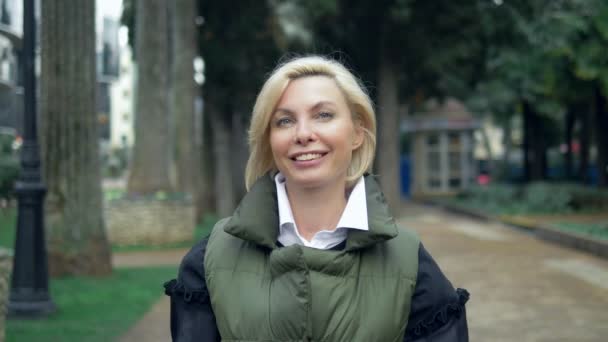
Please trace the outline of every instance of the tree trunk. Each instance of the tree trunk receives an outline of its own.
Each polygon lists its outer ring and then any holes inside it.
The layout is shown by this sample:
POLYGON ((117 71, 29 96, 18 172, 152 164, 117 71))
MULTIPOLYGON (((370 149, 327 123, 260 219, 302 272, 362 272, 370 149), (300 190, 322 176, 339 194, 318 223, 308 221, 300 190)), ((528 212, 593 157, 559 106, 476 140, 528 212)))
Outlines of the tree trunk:
POLYGON ((387 55, 382 55, 380 61, 378 79, 378 138, 377 159, 378 173, 380 177, 380 182, 387 201, 393 212, 396 216, 400 204, 399 165, 399 135, 400 119, 398 109, 398 85, 396 68, 387 55))
POLYGON ((137 74, 136 87, 135 120, 135 142, 133 150, 133 156, 128 183, 128 192, 132 194, 152 194, 158 191, 170 192, 172 188, 169 175, 171 159, 171 150, 170 127, 168 101, 168 19, 168 2, 164 0, 137 0, 135 13, 136 31, 137 74))
POLYGON ((232 166, 231 115, 211 96, 207 96, 207 108, 210 116, 213 142, 215 174, 215 181, 214 181, 216 201, 216 209, 218 217, 226 217, 232 214, 234 207, 234 190, 232 178, 232 166))
POLYGON ((608 110, 606 97, 602 92, 599 84, 596 84, 595 89, 595 134, 597 150, 597 158, 598 180, 598 185, 602 187, 608 186, 608 110))
POLYGON ((198 167, 200 175, 198 179, 197 191, 195 196, 196 204, 196 214, 197 222, 201 222, 204 216, 215 211, 214 164, 213 153, 214 155, 211 121, 207 104, 202 111, 200 119, 200 149, 197 150, 199 155, 198 163, 198 167))
POLYGON ((494 170, 495 169, 494 164, 494 153, 493 153, 489 137, 486 130, 485 131, 483 125, 479 131, 482 137, 482 142, 483 146, 486 151, 487 155, 487 168, 488 174, 493 176, 494 177, 495 177, 494 170))
POLYGON ((246 192, 244 172, 248 156, 247 137, 247 127, 243 116, 239 113, 234 116, 232 124, 232 142, 233 146, 232 161, 232 175, 234 187, 235 198, 238 199, 242 198, 246 192))
POLYGON ((48 189, 46 200, 46 211, 49 265, 51 275, 105 275, 111 273, 111 257, 108 241, 106 237, 102 198, 96 100, 95 0, 82 0, 76 6, 69 0, 42 1, 41 32, 41 132, 44 174, 48 189))
POLYGON ((525 170, 524 172, 526 181, 546 180, 546 173, 547 165, 545 140, 543 129, 542 120, 527 101, 524 101, 523 105, 524 127, 524 148, 525 170))
POLYGON ((510 118, 505 120, 503 130, 504 128, 504 133, 502 141, 504 148, 504 152, 499 178, 506 180, 510 180, 511 172, 510 157, 513 144, 512 137, 512 122, 510 118))
POLYGON ((195 150, 195 142, 196 130, 194 111, 194 103, 197 89, 194 79, 193 61, 196 56, 196 28, 195 24, 196 10, 196 4, 194 0, 186 0, 184 1, 176 1, 172 4, 174 17, 173 42, 172 85, 171 89, 172 97, 172 109, 175 119, 175 141, 176 145, 177 187, 178 191, 192 194, 195 188, 198 165, 196 158, 199 154, 195 150))
POLYGON ((531 179, 531 147, 530 149, 531 143, 531 125, 530 112, 528 102, 522 102, 523 142, 523 147, 522 145, 523 153, 523 172, 524 182, 529 182, 531 179))
POLYGON ((587 106, 581 114, 580 121, 581 119, 581 126, 579 134, 580 146, 580 162, 578 172, 578 177, 583 184, 587 184, 589 180, 588 174, 590 150, 590 138, 592 134, 591 123, 590 125, 591 117, 591 107, 587 106))
POLYGON ((579 109, 574 105, 570 105, 567 110, 564 123, 565 127, 565 142, 566 149, 564 157, 564 175, 567 180, 571 180, 573 173, 573 156, 572 149, 573 133, 577 109, 579 109))

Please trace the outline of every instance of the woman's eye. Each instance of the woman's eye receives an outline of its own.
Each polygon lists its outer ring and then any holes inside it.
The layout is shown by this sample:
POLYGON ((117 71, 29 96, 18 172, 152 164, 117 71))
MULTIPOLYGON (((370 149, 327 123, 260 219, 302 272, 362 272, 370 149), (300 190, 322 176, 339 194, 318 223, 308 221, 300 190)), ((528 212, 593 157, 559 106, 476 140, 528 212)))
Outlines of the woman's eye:
POLYGON ((290 118, 284 117, 276 120, 276 123, 275 123, 277 127, 284 127, 289 125, 294 121, 290 118))
POLYGON ((333 118, 334 116, 334 114, 333 113, 325 112, 321 112, 317 115, 318 117, 318 118, 327 120, 333 118))

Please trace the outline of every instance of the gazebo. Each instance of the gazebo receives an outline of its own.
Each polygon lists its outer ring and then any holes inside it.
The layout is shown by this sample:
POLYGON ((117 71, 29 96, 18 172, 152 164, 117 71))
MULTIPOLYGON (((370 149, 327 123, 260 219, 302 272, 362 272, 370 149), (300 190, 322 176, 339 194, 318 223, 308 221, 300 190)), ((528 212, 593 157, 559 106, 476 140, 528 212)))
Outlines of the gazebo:
POLYGON ((425 110, 415 113, 402 121, 401 133, 410 135, 411 171, 410 187, 412 196, 417 197, 455 193, 473 184, 476 173, 476 169, 473 156, 474 146, 473 132, 480 127, 480 121, 474 118, 461 102, 452 98, 449 98, 442 102, 432 100, 425 104, 425 110))

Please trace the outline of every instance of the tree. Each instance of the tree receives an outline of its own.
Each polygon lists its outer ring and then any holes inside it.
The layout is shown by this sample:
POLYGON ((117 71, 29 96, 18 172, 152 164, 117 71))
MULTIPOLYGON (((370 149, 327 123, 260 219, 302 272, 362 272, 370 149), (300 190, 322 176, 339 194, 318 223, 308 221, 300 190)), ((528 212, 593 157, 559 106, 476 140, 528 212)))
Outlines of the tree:
POLYGON ((135 50, 137 62, 136 96, 135 107, 135 142, 133 150, 133 158, 128 183, 128 192, 135 194, 152 194, 159 191, 169 192, 173 189, 169 175, 171 163, 171 150, 172 146, 170 133, 168 84, 169 70, 169 18, 168 14, 169 4, 166 0, 136 0, 134 14, 135 28, 135 50))
POLYGON ((197 53, 195 20, 197 13, 195 0, 173 1, 174 28, 173 33, 173 49, 171 99, 171 110, 175 119, 175 131, 177 178, 177 189, 181 192, 193 194, 198 185, 198 178, 199 154, 197 149, 195 136, 203 133, 196 131, 194 106, 197 88, 194 82, 194 75, 193 62, 197 53))
POLYGON ((308 28, 312 34, 314 43, 303 47, 304 50, 319 53, 339 51, 347 57, 347 64, 359 74, 366 84, 371 84, 370 91, 377 104, 378 140, 376 165, 384 192, 390 205, 395 209, 400 202, 399 185, 399 147, 400 107, 414 107, 416 99, 444 95, 451 85, 450 81, 459 78, 466 84, 475 72, 467 72, 475 66, 473 62, 479 48, 476 37, 478 33, 476 18, 477 12, 476 1, 453 2, 449 1, 396 0, 370 1, 317 0, 313 1, 285 0, 279 3, 295 4, 305 16, 308 28), (442 53, 436 53, 440 47, 442 53))
POLYGON ((573 72, 580 79, 588 82, 592 89, 590 100, 594 109, 594 123, 597 154, 598 182, 600 186, 608 186, 608 138, 605 133, 608 128, 608 56, 605 52, 605 47, 608 43, 608 2, 600 0, 584 1, 575 1, 573 7, 576 11, 572 13, 573 20, 577 25, 573 27, 574 34, 570 36, 570 47, 563 52, 574 64, 573 72))
POLYGON ((102 199, 96 106, 95 7, 95 0, 80 1, 77 7, 69 0, 42 1, 41 32, 41 83, 40 87, 41 105, 41 133, 44 174, 48 189, 46 200, 46 211, 49 264, 51 274, 58 275, 74 274, 103 275, 111 273, 111 262, 109 245, 106 237, 102 199))
POLYGON ((231 215, 240 193, 236 190, 243 187, 235 183, 234 178, 243 180, 244 161, 242 156, 246 147, 235 135, 245 135, 243 122, 234 122, 248 120, 257 93, 261 87, 266 75, 276 64, 280 51, 277 43, 278 29, 275 16, 267 2, 259 2, 247 0, 229 2, 215 1, 200 1, 199 11, 205 22, 201 28, 200 44, 201 54, 205 61, 206 78, 203 93, 205 104, 205 122, 209 124, 212 134, 214 157, 216 197, 216 209, 219 216, 231 215), (232 177, 234 171, 240 173, 240 177, 232 177), (234 126, 244 130, 239 132, 233 131, 234 126), (240 15, 234 15, 234 8, 238 8, 240 15))

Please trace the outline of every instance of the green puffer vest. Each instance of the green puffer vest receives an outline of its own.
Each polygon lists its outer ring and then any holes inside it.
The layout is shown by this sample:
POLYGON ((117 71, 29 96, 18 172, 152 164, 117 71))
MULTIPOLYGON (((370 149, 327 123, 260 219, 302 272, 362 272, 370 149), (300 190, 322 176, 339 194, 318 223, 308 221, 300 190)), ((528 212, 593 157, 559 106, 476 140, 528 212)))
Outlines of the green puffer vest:
POLYGON ((243 200, 232 217, 220 221, 214 228, 208 243, 205 256, 205 277, 218 327, 223 341, 381 341, 402 341, 407 323, 417 274, 419 239, 414 233, 397 228, 376 182, 369 176, 365 178, 369 227, 369 231, 350 230, 345 247, 342 251, 320 250, 297 245, 280 248, 276 245, 279 221, 275 186, 272 178, 264 176, 257 182, 243 200))

